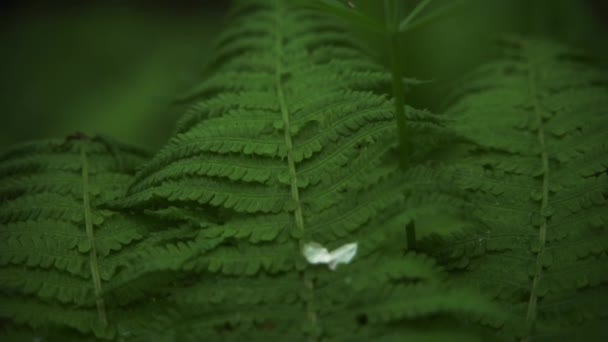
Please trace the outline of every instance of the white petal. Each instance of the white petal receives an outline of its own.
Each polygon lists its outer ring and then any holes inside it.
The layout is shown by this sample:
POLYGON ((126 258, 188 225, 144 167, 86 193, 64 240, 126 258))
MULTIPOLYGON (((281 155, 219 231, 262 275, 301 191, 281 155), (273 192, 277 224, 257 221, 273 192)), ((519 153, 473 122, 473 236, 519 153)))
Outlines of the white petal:
POLYGON ((331 256, 326 248, 319 244, 315 242, 310 242, 305 244, 302 251, 303 254, 309 263, 313 264, 326 263, 330 262, 331 256))
POLYGON ((356 243, 351 243, 342 246, 335 250, 330 253, 331 260, 328 267, 334 271, 338 264, 342 263, 347 264, 353 259, 357 252, 358 244, 356 243))
POLYGON ((335 250, 330 253, 327 249, 318 243, 314 242, 309 242, 303 246, 302 253, 310 264, 328 264, 328 266, 331 270, 335 270, 338 264, 343 263, 347 264, 353 259, 356 254, 358 245, 357 243, 352 243, 344 245, 335 250))

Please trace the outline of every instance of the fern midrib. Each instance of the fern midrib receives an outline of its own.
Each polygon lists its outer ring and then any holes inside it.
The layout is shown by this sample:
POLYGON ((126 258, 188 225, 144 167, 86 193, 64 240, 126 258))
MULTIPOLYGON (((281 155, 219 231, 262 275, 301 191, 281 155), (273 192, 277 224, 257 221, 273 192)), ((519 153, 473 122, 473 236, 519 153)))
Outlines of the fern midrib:
POLYGON ((528 86, 530 95, 533 100, 534 114, 536 119, 537 131, 537 139, 541 149, 542 175, 543 175, 542 184, 542 198, 540 208, 540 215, 541 219, 539 233, 539 249, 536 256, 536 268, 531 287, 526 318, 527 332, 522 341, 528 341, 533 331, 537 315, 538 289, 543 274, 541 259, 545 249, 548 220, 546 214, 548 208, 549 194, 549 162, 545 139, 545 135, 541 113, 541 109, 539 101, 536 80, 535 66, 528 56, 528 86))
POLYGON ((84 145, 82 145, 80 149, 81 160, 83 199, 83 208, 87 238, 90 245, 89 260, 93 283, 99 320, 104 328, 107 324, 107 319, 105 307, 105 303, 102 297, 102 290, 100 273, 92 221, 92 217, 90 204, 89 187, 88 160, 84 145))
MULTIPOLYGON (((277 59, 275 65, 275 85, 281 113, 284 124, 284 136, 287 152, 287 158, 289 171, 291 194, 295 204, 294 216, 296 227, 298 233, 299 251, 303 248, 304 242, 302 237, 304 236, 304 222, 300 197, 297 181, 297 172, 293 155, 293 143, 290 131, 290 113, 287 106, 282 81, 282 72, 283 41, 282 28, 283 10, 281 0, 275 0, 275 18, 277 27, 276 31, 275 51, 277 59)), ((300 273, 305 287, 309 293, 307 297, 306 304, 307 315, 311 325, 313 334, 309 338, 310 341, 317 341, 317 337, 315 333, 318 329, 317 325, 318 320, 314 303, 314 285, 305 269, 300 273)))

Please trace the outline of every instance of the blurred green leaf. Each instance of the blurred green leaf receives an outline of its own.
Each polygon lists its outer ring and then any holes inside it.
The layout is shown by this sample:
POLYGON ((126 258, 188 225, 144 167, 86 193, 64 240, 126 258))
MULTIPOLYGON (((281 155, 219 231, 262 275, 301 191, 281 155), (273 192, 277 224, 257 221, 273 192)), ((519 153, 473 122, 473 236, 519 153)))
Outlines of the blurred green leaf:
POLYGON ((408 30, 410 28, 409 26, 412 21, 417 17, 432 0, 422 0, 422 1, 418 3, 414 9, 403 19, 399 25, 398 29, 400 32, 404 32, 408 30))
POLYGON ((450 13, 457 7, 462 5, 466 0, 453 0, 449 4, 434 10, 434 11, 422 17, 416 18, 415 19, 416 15, 411 15, 407 18, 412 17, 409 21, 401 24, 399 28, 400 32, 408 32, 421 27, 427 24, 431 23, 444 16, 450 13))
POLYGON ((344 20, 355 28, 383 35, 387 33, 384 25, 368 16, 356 7, 353 8, 344 3, 334 0, 318 0, 312 1, 298 0, 306 7, 319 10, 344 20))

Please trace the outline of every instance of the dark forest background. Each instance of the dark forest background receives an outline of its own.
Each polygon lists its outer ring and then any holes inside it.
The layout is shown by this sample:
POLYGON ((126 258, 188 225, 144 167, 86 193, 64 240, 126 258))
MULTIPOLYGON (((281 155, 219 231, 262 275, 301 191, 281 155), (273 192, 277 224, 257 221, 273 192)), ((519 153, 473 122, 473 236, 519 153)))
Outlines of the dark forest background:
MULTIPOLYGON (((69 2, 41 1, 5 1, 1 3, 0 38, 0 101, 1 107, 0 148, 25 140, 64 136, 78 130, 90 134, 106 134, 122 140, 154 149, 164 144, 181 112, 174 104, 175 99, 204 77, 206 63, 213 54, 213 38, 225 23, 224 16, 230 4, 228 0, 186 1, 124 1, 73 1, 69 2)), ((467 71, 498 54, 493 41, 502 34, 514 33, 547 37, 587 50, 601 66, 608 67, 608 0, 470 0, 433 23, 410 33, 403 42, 408 76, 434 81, 410 91, 408 104, 439 111, 441 99, 467 71)), ((379 0, 354 0, 367 10, 373 11, 379 0)), ((435 0, 438 5, 453 0, 435 0)))

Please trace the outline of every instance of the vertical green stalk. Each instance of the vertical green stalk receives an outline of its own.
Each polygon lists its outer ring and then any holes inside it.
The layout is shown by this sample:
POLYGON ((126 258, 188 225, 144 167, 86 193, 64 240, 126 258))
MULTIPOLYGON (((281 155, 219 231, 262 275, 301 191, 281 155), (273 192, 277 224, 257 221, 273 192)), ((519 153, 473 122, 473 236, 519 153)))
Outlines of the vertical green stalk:
POLYGON ((390 32, 396 32, 398 29, 400 9, 400 0, 385 0, 384 5, 385 15, 385 19, 387 27, 390 32))
MULTIPOLYGON (((384 6, 385 12, 385 19, 388 30, 388 46, 392 79, 392 88, 395 118, 397 125, 397 133, 400 152, 399 165, 402 170, 406 170, 409 165, 409 148, 408 143, 406 121, 404 105, 405 105, 404 87, 402 82, 403 76, 399 43, 399 30, 400 8, 398 0, 385 0, 384 6)), ((406 238, 408 250, 414 250, 416 245, 416 239, 415 224, 412 222, 406 226, 406 238)))
POLYGON ((415 223, 416 222, 412 221, 406 225, 406 232, 407 250, 410 251, 415 251, 416 249, 416 238, 415 223))
POLYGON ((406 120, 404 106, 405 105, 404 90, 402 79, 403 78, 400 57, 398 33, 395 32, 391 34, 390 41, 390 50, 392 74, 392 88, 394 100, 394 110, 397 123, 398 137, 400 149, 400 166, 402 170, 407 169, 409 162, 408 154, 409 152, 407 135, 406 120))
POLYGON ((400 4, 399 0, 385 0, 384 4, 386 25, 388 29, 388 47, 390 59, 390 63, 392 78, 392 89, 395 117, 397 125, 397 130, 400 152, 400 159, 399 163, 402 170, 407 169, 409 162, 408 156, 409 152, 408 144, 405 112, 404 107, 405 103, 403 82, 402 81, 403 75, 399 45, 399 32, 400 4))
POLYGON ((89 191, 89 186, 88 163, 84 144, 82 145, 80 151, 82 170, 83 203, 86 232, 90 247, 89 260, 93 283, 99 320, 104 328, 107 324, 107 320, 104 299, 103 301, 102 294, 101 279, 99 269, 96 247, 91 214, 89 191))

